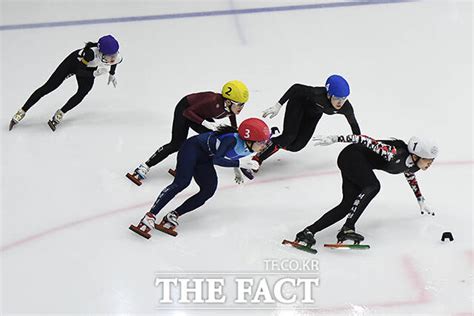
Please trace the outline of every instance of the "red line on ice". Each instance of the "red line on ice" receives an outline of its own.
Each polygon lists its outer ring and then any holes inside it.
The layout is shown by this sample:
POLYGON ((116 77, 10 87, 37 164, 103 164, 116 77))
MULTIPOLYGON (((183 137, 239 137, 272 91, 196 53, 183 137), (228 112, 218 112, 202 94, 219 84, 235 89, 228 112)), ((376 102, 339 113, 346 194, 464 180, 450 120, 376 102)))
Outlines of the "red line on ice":
MULTIPOLYGON (((359 308, 362 310, 368 310, 379 307, 393 307, 408 306, 422 304, 430 302, 431 298, 428 292, 425 288, 424 283, 422 277, 417 270, 414 264, 413 259, 411 256, 406 255, 401 258, 402 262, 401 262, 405 272, 405 274, 410 281, 417 294, 415 298, 406 300, 380 303, 366 304, 359 304, 353 303, 348 306, 331 307, 327 308, 315 309, 310 309, 306 310, 315 313, 329 313, 345 311, 349 310, 353 310, 359 308)), ((355 310, 356 314, 361 311, 355 310)))
MULTIPOLYGON (((0 248, 0 252, 3 252, 38 239, 51 234, 57 232, 76 226, 120 213, 128 211, 141 207, 151 206, 153 202, 148 202, 112 210, 97 215, 74 221, 57 226, 44 231, 18 240, 4 245, 0 248)), ((335 174, 339 174, 339 170, 329 170, 331 171, 310 172, 293 176, 278 177, 265 180, 255 180, 246 184, 247 185, 256 185, 274 182, 297 179, 323 176, 335 174)), ((448 161, 436 162, 437 165, 472 165, 474 161, 470 160, 465 161, 448 161)), ((218 188, 220 190, 226 190, 239 187, 234 184, 232 185, 226 185, 218 188)), ((190 196, 190 194, 183 194, 177 198, 182 198, 190 196)))
MULTIPOLYGON (((34 241, 51 234, 68 229, 69 228, 88 223, 103 218, 139 208, 151 207, 153 201, 149 202, 146 202, 130 206, 112 210, 93 216, 63 224, 46 230, 42 232, 32 235, 4 245, 0 249, 0 253, 24 244, 34 241)), ((329 175, 338 173, 337 169, 332 171, 314 172, 299 175, 274 178, 266 180, 255 180, 251 182, 247 182, 246 185, 255 185, 273 182, 321 176, 329 175)), ((238 184, 234 184, 230 185, 225 185, 219 188, 220 191, 238 188, 238 184)), ((180 199, 189 197, 196 192, 183 194, 176 197, 180 199)))

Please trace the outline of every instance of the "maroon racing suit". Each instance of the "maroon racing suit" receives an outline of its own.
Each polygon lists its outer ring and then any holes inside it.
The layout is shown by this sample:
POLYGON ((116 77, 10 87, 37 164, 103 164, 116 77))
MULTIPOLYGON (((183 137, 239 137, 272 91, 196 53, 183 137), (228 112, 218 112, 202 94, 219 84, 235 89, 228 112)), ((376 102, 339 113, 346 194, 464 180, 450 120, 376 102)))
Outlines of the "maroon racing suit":
POLYGON ((152 155, 146 163, 148 167, 154 166, 166 158, 171 154, 177 152, 188 136, 189 128, 200 134, 211 131, 201 125, 204 120, 212 122, 216 119, 222 119, 228 116, 232 127, 237 127, 236 117, 224 104, 225 99, 221 94, 212 92, 201 92, 188 95, 181 99, 175 108, 172 129, 171 142, 162 146, 152 155))

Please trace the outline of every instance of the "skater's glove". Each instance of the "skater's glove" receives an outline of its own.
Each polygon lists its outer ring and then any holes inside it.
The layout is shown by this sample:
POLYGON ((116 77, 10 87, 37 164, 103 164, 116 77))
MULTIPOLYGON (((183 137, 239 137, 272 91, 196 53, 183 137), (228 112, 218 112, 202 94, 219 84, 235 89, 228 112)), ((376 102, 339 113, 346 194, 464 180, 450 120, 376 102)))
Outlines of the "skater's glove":
POLYGON ((417 198, 420 209, 422 215, 426 214, 434 216, 435 214, 434 210, 426 203, 424 197, 420 196, 422 197, 417 198))
POLYGON ((237 167, 234 168, 235 177, 234 179, 237 184, 242 184, 244 183, 244 179, 242 174, 239 168, 237 167))
POLYGON ((317 135, 319 136, 314 136, 312 139, 314 146, 325 146, 330 145, 337 142, 338 140, 338 136, 336 135, 325 136, 317 135))
POLYGON ((117 85, 117 80, 115 76, 116 75, 109 74, 108 80, 108 84, 107 82, 108 86, 111 82, 115 88, 117 85))
POLYGON ((239 167, 244 169, 257 170, 258 170, 260 165, 259 164, 257 161, 253 160, 251 156, 247 156, 242 158, 239 160, 239 167))
POLYGON ((218 128, 220 124, 219 124, 215 122, 210 122, 205 120, 200 124, 203 126, 208 129, 212 131, 216 131, 218 128))
POLYGON ((93 73, 94 77, 97 77, 102 75, 108 72, 108 68, 100 68, 96 69, 93 73))
POLYGON ((274 106, 270 107, 263 111, 263 115, 262 113, 263 118, 266 118, 268 115, 270 119, 276 116, 279 112, 282 106, 281 104, 277 102, 274 106))

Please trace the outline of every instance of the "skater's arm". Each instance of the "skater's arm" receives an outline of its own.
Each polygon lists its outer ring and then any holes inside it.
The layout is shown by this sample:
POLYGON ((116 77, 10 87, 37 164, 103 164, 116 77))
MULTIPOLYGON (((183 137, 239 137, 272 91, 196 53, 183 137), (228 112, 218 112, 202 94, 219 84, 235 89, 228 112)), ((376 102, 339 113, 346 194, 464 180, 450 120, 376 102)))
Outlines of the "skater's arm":
POLYGON ((353 134, 356 135, 360 135, 361 133, 361 131, 357 121, 355 117, 354 111, 352 106, 349 101, 346 101, 346 103, 343 107, 345 111, 344 111, 343 115, 344 114, 351 128, 353 134))
POLYGON ((434 216, 435 215, 435 211, 434 210, 430 205, 426 203, 424 196, 422 194, 418 184, 414 173, 409 172, 405 172, 404 174, 408 183, 413 191, 419 205, 420 209, 422 215, 426 213, 426 214, 434 216))
POLYGON ((115 75, 116 69, 118 64, 119 64, 123 61, 123 57, 122 59, 121 55, 117 54, 116 61, 111 65, 109 73, 111 75, 115 75))
POLYGON ((346 136, 337 136, 337 142, 349 142, 363 145, 378 154, 387 161, 391 161, 397 152, 395 146, 388 145, 382 142, 365 135, 348 135, 346 136))
POLYGON ((417 199, 418 200, 423 199, 423 197, 416 178, 414 173, 409 172, 405 172, 404 174, 408 183, 413 191, 417 199))
POLYGON ((115 75, 116 67, 117 69, 117 64, 113 64, 115 65, 112 65, 109 71, 110 76, 111 75, 115 75))
POLYGON ((278 102, 281 106, 291 98, 298 97, 303 97, 310 96, 314 88, 300 84, 295 84, 291 86, 281 98, 278 102))
POLYGON ((183 116, 191 121, 192 121, 198 124, 202 124, 205 119, 199 114, 198 115, 197 111, 201 105, 201 103, 193 103, 195 104, 191 105, 184 110, 183 112, 183 116))
POLYGON ((220 144, 214 156, 213 157, 213 163, 220 166, 225 167, 238 167, 239 165, 239 161, 237 160, 232 160, 228 158, 225 156, 228 151, 232 149, 236 145, 237 141, 232 137, 228 137, 221 139, 221 140, 220 144))

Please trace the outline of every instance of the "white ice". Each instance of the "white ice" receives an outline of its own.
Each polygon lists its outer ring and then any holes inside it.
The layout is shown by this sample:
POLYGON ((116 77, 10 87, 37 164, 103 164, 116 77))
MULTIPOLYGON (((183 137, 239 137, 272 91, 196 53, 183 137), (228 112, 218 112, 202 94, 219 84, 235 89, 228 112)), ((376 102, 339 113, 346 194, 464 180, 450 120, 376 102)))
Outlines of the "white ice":
MULTIPOLYGON (((153 284, 156 272, 173 274, 187 272, 265 272, 264 261, 318 259, 320 284, 315 293, 316 302, 300 311, 274 304, 259 312, 260 305, 242 305, 256 310, 189 311, 202 305, 176 306, 171 315, 251 313, 285 315, 336 314, 372 315, 403 314, 441 314, 460 315, 473 313, 473 164, 472 31, 473 7, 471 1, 421 1, 331 8, 120 23, 1 31, 1 251, 1 314, 34 313, 154 313, 163 314, 158 303, 158 290, 153 284), (426 135, 439 141, 440 156, 428 171, 416 174, 426 201, 436 209, 436 217, 421 216, 415 199, 403 176, 376 172, 383 188, 364 213, 356 226, 372 247, 369 251, 334 251, 321 246, 334 241, 341 222, 316 235, 318 254, 314 256, 280 244, 283 238, 289 239, 338 203, 341 197, 340 180, 335 159, 344 146, 320 147, 309 145, 299 153, 280 152, 266 162, 255 180, 240 186, 233 182, 233 170, 218 168, 219 190, 203 207, 181 218, 177 239, 156 231, 148 241, 127 230, 149 209, 161 190, 173 179, 165 172, 175 164, 175 154, 154 168, 143 185, 138 188, 124 176, 170 139, 171 117, 177 102, 186 94, 201 91, 218 91, 224 82, 234 79, 244 80, 250 90, 250 100, 238 120, 260 115, 263 109, 274 104, 293 83, 323 85, 328 74, 340 73, 350 81, 352 92, 350 98, 363 133, 378 138, 393 136, 407 140, 412 135, 426 135), (88 41, 110 33, 119 39, 124 60, 117 70, 118 88, 106 86, 106 78, 99 78, 89 96, 67 115, 55 133, 45 123, 76 90, 75 79, 68 79, 58 90, 43 98, 11 132, 7 130, 8 121, 36 88, 43 84, 64 57, 88 41), (451 244, 439 242, 443 231, 451 231, 456 239, 451 244)), ((302 4, 316 1, 87 1, 26 1, 1 0, 1 25, 238 9, 302 4)), ((314 134, 347 134, 351 131, 343 116, 323 116, 314 134)), ((170 211, 198 189, 193 183, 162 211, 170 211)), ((283 113, 268 122, 272 126, 282 127, 283 113)))

